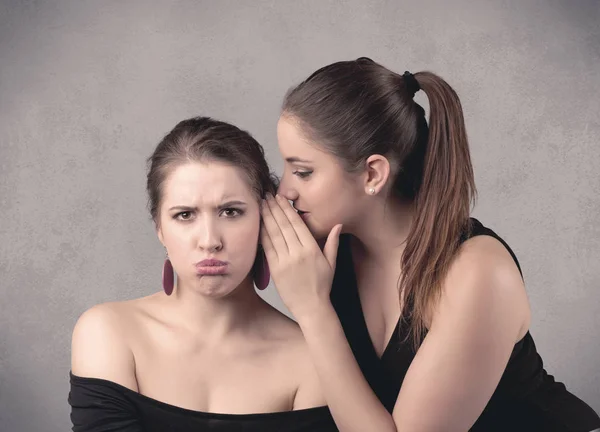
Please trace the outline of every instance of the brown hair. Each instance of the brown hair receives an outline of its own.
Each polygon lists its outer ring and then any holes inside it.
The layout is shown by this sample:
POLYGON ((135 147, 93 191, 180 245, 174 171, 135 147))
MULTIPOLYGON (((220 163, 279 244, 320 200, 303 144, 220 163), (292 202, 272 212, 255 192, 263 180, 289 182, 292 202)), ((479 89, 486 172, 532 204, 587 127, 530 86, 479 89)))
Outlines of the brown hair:
POLYGON ((170 173, 178 166, 190 162, 209 161, 218 161, 226 163, 240 169, 244 172, 257 199, 261 199, 268 193, 274 194, 277 188, 277 178, 271 173, 264 156, 264 149, 249 133, 230 124, 207 117, 196 117, 179 122, 159 143, 153 153, 148 159, 147 190, 149 199, 148 204, 151 216, 155 223, 159 225, 159 211, 163 195, 163 186, 170 173))
POLYGON ((374 153, 387 156, 395 170, 392 189, 395 196, 413 203, 415 214, 401 262, 402 276, 399 282, 399 294, 404 296, 402 318, 410 321, 410 336, 415 346, 419 345, 426 330, 425 316, 441 295, 441 284, 460 244, 460 237, 468 232, 470 211, 476 194, 473 172, 461 104, 455 91, 440 77, 430 72, 420 72, 412 75, 429 100, 430 116, 428 124, 422 107, 412 99, 416 90, 410 76, 404 77, 367 58, 362 57, 354 61, 342 61, 323 67, 287 93, 283 105, 283 114, 296 118, 307 137, 340 159, 347 170, 351 172, 363 169, 365 160, 374 153))

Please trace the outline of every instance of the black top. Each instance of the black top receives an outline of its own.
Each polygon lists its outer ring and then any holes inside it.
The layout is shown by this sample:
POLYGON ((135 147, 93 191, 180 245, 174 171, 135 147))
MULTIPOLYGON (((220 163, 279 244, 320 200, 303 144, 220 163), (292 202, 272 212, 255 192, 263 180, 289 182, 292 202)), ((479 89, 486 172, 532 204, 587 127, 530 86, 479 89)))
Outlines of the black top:
MULTIPOLYGON (((564 385, 558 382, 544 370, 542 360, 537 352, 531 335, 528 333, 515 345, 504 373, 491 399, 471 431, 558 431, 565 432, 578 431, 587 432, 600 427, 600 418, 588 405, 567 391, 564 385)), ((331 298, 355 357, 366 379, 382 403, 391 414, 406 373, 416 353, 413 349, 411 341, 401 342, 406 339, 409 323, 405 320, 399 320, 389 344, 379 359, 371 340, 361 307, 350 248, 350 237, 345 235, 341 237, 331 298)), ((470 232, 461 238, 461 242, 473 236, 488 235, 498 239, 508 250, 521 272, 518 261, 512 250, 499 236, 475 219, 471 219, 470 232)))
POLYGON ((71 407, 71 419, 74 432, 289 432, 333 432, 338 431, 327 407, 319 407, 293 411, 255 414, 218 414, 189 410, 164 403, 146 396, 113 382, 101 379, 80 377, 70 374, 71 387, 68 400, 71 407))

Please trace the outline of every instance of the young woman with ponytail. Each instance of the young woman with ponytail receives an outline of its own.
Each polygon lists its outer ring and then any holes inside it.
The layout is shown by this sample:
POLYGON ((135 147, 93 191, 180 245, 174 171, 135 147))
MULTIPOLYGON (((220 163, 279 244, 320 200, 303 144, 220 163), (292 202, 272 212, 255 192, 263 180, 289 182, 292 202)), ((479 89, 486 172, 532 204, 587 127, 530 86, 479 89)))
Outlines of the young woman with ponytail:
POLYGON ((324 66, 286 95, 278 128, 279 147, 286 164, 277 196, 263 202, 262 242, 275 285, 303 331, 328 404, 341 432, 518 431, 591 431, 600 428, 598 415, 546 372, 529 331, 530 311, 519 264, 509 246, 494 232, 469 215, 476 192, 461 104, 455 92, 443 79, 429 72, 397 74, 369 59, 363 58, 324 66), (430 107, 429 122, 422 107, 412 99, 419 89, 427 95, 430 107))

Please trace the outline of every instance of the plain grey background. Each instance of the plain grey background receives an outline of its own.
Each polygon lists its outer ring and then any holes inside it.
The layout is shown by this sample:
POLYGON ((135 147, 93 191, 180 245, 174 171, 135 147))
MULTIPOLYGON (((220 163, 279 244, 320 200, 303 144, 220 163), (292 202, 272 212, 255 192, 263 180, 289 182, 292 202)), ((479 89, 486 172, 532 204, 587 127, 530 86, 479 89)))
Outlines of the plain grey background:
MULTIPOLYGON (((145 161, 161 137, 183 118, 207 114, 250 130, 264 146, 274 170, 281 172, 275 132, 281 99, 288 88, 328 62, 368 56, 399 72, 430 70, 443 76, 456 89, 463 102, 480 198, 474 214, 508 240, 522 263, 533 313, 531 330, 549 371, 598 411, 600 407, 600 173, 600 100, 600 2, 592 0, 316 1, 3 1, 0 5, 0 431, 5 432, 64 431, 70 428, 67 403, 71 329, 80 313, 96 303, 142 296, 159 290, 163 253, 145 207, 145 161)), ((280 302, 272 286, 264 295, 280 308, 280 302)))

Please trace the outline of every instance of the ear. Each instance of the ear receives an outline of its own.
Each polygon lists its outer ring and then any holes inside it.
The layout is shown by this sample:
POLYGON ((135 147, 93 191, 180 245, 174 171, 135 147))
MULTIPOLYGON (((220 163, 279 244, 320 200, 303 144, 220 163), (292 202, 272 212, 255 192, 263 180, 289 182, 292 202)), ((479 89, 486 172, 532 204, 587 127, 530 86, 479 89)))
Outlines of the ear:
POLYGON ((166 247, 164 243, 164 238, 163 234, 162 229, 159 224, 155 224, 155 226, 158 238, 161 243, 164 247, 166 247))
POLYGON ((384 156, 377 154, 369 156, 365 162, 366 169, 365 174, 364 188, 366 193, 370 195, 374 195, 380 192, 385 186, 390 176, 390 171, 391 169, 389 160, 384 156))

